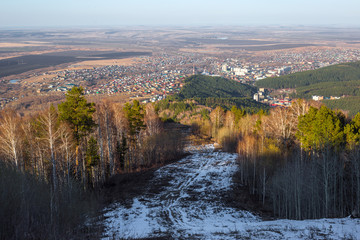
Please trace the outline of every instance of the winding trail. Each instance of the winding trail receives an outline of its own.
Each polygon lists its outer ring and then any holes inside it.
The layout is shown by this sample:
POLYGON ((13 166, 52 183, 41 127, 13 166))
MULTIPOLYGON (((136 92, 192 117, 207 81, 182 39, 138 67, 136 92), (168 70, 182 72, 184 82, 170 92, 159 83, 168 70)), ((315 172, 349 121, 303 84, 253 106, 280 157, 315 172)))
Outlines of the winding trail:
POLYGON ((215 151, 212 145, 197 147, 191 146, 187 150, 193 154, 175 163, 168 165, 157 170, 154 179, 149 183, 148 190, 139 198, 135 198, 130 209, 116 203, 107 209, 105 224, 108 228, 104 239, 133 238, 150 238, 163 237, 167 239, 286 239, 300 239, 304 237, 322 235, 330 236, 334 235, 334 239, 341 237, 351 236, 354 229, 360 234, 360 221, 345 219, 330 222, 326 219, 309 221, 300 221, 282 220, 265 222, 247 211, 241 211, 225 206, 222 200, 231 189, 232 177, 237 170, 236 161, 237 154, 233 154, 215 151), (337 226, 340 231, 333 231, 337 226))

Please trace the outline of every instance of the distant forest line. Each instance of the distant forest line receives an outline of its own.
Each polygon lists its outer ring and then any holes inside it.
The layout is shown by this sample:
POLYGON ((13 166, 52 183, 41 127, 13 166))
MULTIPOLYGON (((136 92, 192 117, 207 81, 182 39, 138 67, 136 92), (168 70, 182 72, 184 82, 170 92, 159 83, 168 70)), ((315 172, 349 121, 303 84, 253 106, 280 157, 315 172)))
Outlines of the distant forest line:
POLYGON ((360 105, 358 101, 360 96, 360 61, 356 62, 344 63, 309 71, 301 72, 283 76, 264 79, 256 82, 256 86, 271 89, 293 88, 297 91, 289 96, 295 98, 311 99, 313 95, 328 97, 334 96, 335 97, 345 97, 337 100, 323 100, 324 104, 333 109, 341 109, 353 116, 358 112, 360 112, 360 105))
MULTIPOLYGON (((269 78, 257 81, 256 84, 257 87, 261 87, 275 89, 292 88, 296 88, 308 86, 315 84, 325 83, 332 82, 344 82, 360 80, 360 61, 357 62, 345 63, 326 67, 315 70, 306 71, 278 77, 269 78)), ((324 84, 323 88, 327 87, 324 84)))

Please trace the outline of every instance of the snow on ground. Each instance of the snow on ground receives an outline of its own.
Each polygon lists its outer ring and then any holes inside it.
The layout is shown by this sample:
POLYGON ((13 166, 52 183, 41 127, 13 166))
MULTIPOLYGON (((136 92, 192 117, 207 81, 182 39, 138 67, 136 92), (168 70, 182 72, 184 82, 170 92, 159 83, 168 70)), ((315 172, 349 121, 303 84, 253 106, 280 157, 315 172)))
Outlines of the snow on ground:
POLYGON ((163 167, 156 171, 155 177, 149 185, 149 189, 160 182, 169 182, 158 191, 149 191, 139 198, 135 198, 130 208, 117 204, 108 208, 105 217, 106 235, 104 239, 159 237, 165 237, 171 239, 360 239, 360 221, 348 218, 342 219, 329 219, 298 221, 288 220, 263 221, 249 212, 226 207, 220 199, 231 189, 231 179, 237 168, 235 160, 237 156, 233 154, 215 151, 213 144, 204 146, 189 146, 186 150, 193 154, 178 162, 163 167))

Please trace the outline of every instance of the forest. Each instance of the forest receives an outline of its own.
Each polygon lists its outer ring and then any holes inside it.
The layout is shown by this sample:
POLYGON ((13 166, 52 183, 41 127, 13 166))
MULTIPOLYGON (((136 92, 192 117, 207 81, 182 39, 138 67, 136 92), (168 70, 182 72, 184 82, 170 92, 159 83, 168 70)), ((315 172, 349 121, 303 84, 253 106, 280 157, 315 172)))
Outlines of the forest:
POLYGON ((81 87, 75 87, 66 94, 66 100, 57 106, 49 105, 48 109, 26 116, 21 116, 14 111, 8 109, 1 112, 0 123, 0 193, 0 239, 64 239, 73 238, 84 239, 87 234, 95 235, 99 233, 96 229, 86 227, 84 220, 95 219, 103 206, 99 191, 104 183, 115 175, 136 172, 160 166, 183 157, 183 133, 174 127, 167 127, 158 117, 153 105, 142 105, 137 101, 123 105, 105 101, 100 101, 95 104, 87 101, 81 87))
POLYGON ((172 112, 171 116, 175 121, 180 120, 177 116, 186 110, 191 110, 190 116, 200 114, 200 109, 204 107, 197 107, 199 106, 204 106, 210 109, 215 109, 218 105, 224 109, 229 110, 234 106, 243 110, 249 113, 255 113, 261 111, 268 111, 270 106, 257 102, 252 99, 253 94, 258 91, 255 87, 220 77, 215 77, 200 75, 194 75, 185 79, 185 84, 179 93, 168 97, 168 98, 161 101, 156 104, 157 108, 163 111, 168 109, 172 112), (190 109, 186 108, 189 104, 190 103, 191 107, 190 109))
POLYGON ((257 92, 256 88, 246 84, 244 84, 231 80, 220 77, 215 77, 200 75, 194 75, 185 79, 185 84, 181 90, 179 94, 175 95, 175 98, 179 98, 181 100, 185 99, 198 98, 238 98, 251 97, 257 92))
POLYGON ((351 62, 349 63, 344 63, 326 67, 314 70, 306 71, 278 77, 270 78, 265 79, 257 81, 256 86, 261 87, 276 89, 285 88, 295 88, 323 82, 340 82, 345 81, 360 80, 360 62, 351 62))
POLYGON ((326 82, 308 85, 309 86, 297 87, 296 90, 296 94, 292 95, 295 97, 309 99, 311 99, 313 95, 323 96, 328 97, 332 96, 336 96, 340 97, 345 95, 348 96, 360 96, 360 92, 358 86, 360 86, 360 80, 354 80, 356 81, 334 82, 326 82))
POLYGON ((360 96, 350 96, 352 97, 348 97, 335 100, 323 100, 322 103, 326 105, 328 107, 332 109, 336 109, 341 110, 351 116, 355 116, 359 111, 360 113, 360 96))
MULTIPOLYGON (((238 175, 239 183, 247 186, 250 193, 258 197, 261 202, 272 210, 273 215, 281 218, 300 219, 334 217, 359 216, 360 192, 360 112, 353 118, 348 118, 340 112, 333 111, 325 106, 314 107, 302 100, 298 100, 289 108, 276 108, 271 110, 269 115, 257 115, 249 116, 251 123, 242 123, 238 126, 237 135, 233 136, 232 145, 236 147, 240 169, 238 175)), ((241 121, 247 119, 242 117, 241 121)))
POLYGON ((83 238, 101 231, 83 224, 87 219, 95 219, 101 208, 101 197, 96 190, 113 177, 120 174, 133 173, 158 167, 183 157, 184 130, 170 122, 177 122, 191 127, 191 132, 196 138, 219 143, 223 151, 237 152, 239 169, 234 178, 239 186, 245 186, 249 195, 255 197, 264 207, 270 209, 274 217, 297 219, 332 217, 359 216, 360 202, 360 112, 351 118, 338 111, 334 111, 325 106, 315 106, 304 100, 297 100, 288 108, 273 108, 267 111, 262 110, 251 112, 234 105, 230 108, 204 106, 191 99, 179 102, 165 101, 144 105, 135 100, 131 103, 121 104, 105 101, 87 102, 81 87, 75 87, 66 94, 66 101, 31 115, 21 116, 10 110, 2 111, 0 121, 0 201, 7 204, 0 204, 0 239, 46 239, 83 238))
POLYGON ((256 87, 261 87, 275 89, 292 88, 296 88, 296 93, 293 97, 310 99, 312 95, 319 95, 328 97, 333 96, 343 96, 341 95, 359 96, 359 92, 358 87, 360 83, 360 62, 352 62, 350 63, 344 63, 326 67, 315 70, 305 71, 283 76, 264 79, 256 82, 256 87))
MULTIPOLYGON (((344 115, 341 111, 334 111, 324 105, 299 99, 292 103, 290 108, 273 108, 266 112, 249 113, 234 106, 230 109, 225 109, 220 106, 213 108, 198 108, 198 114, 188 114, 185 118, 178 119, 184 124, 191 124, 193 133, 201 137, 207 136, 221 145, 224 151, 237 152, 238 158, 239 170, 234 179, 240 186, 246 186, 249 195, 254 197, 267 209, 276 217, 292 219, 306 219, 354 216, 359 216, 360 190, 360 112, 353 117, 344 115)), ((191 112, 195 105, 189 104, 182 109, 191 112)), ((171 115, 178 107, 169 108, 167 114, 171 115)), ((239 201, 243 197, 238 195, 239 201)))

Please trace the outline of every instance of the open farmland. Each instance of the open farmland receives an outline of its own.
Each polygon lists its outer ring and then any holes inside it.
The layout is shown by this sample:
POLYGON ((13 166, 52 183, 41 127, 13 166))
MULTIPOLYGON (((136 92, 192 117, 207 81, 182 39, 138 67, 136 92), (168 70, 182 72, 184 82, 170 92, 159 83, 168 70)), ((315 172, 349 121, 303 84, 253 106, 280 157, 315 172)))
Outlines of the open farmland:
POLYGON ((82 51, 67 51, 69 52, 52 53, 37 55, 29 55, 0 60, 0 78, 12 75, 20 74, 29 71, 37 69, 44 68, 69 63, 73 63, 92 60, 120 59, 132 57, 143 56, 147 56, 151 55, 151 52, 110 52, 82 51))

